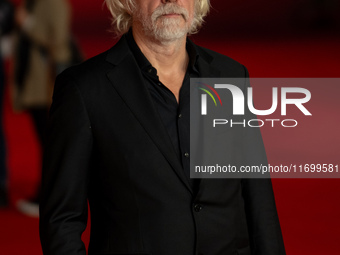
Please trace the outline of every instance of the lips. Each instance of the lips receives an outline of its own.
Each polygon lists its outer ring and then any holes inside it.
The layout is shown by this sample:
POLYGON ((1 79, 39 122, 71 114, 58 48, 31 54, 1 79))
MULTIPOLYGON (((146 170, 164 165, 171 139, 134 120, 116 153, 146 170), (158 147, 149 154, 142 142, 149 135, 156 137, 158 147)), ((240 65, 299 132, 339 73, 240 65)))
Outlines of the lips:
POLYGON ((161 15, 163 16, 181 16, 181 14, 175 13, 170 13, 166 14, 161 15))
POLYGON ((175 18, 182 17, 185 21, 186 19, 185 15, 184 15, 180 13, 165 13, 167 14, 162 14, 161 17, 168 18, 175 18))
POLYGON ((182 7, 178 6, 177 4, 171 3, 172 4, 161 5, 154 11, 153 15, 155 15, 156 19, 159 17, 169 17, 167 18, 173 17, 175 17, 173 18, 181 16, 185 19, 183 20, 187 20, 188 16, 187 10, 182 7))

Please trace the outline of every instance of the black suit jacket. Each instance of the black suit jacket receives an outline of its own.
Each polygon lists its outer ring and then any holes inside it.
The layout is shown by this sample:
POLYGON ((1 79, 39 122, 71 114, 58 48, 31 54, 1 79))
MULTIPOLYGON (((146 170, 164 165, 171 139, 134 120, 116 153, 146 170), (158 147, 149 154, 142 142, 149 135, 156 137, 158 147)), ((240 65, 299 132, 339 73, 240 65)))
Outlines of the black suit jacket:
MULTIPOLYGON (((142 75, 124 37, 110 50, 66 71, 57 78, 49 120, 46 148, 44 157, 42 187, 43 194, 40 209, 40 235, 44 254, 85 254, 85 249, 81 239, 81 233, 86 229, 88 200, 91 212, 91 235, 89 249, 89 255, 104 254, 200 255, 258 254, 265 255, 285 254, 270 180, 234 179, 205 179, 200 182, 198 193, 194 194, 165 129, 152 102, 151 96, 143 82, 142 75)), ((243 66, 227 57, 206 49, 195 46, 199 54, 198 65, 202 77, 244 77, 248 74, 243 66)))

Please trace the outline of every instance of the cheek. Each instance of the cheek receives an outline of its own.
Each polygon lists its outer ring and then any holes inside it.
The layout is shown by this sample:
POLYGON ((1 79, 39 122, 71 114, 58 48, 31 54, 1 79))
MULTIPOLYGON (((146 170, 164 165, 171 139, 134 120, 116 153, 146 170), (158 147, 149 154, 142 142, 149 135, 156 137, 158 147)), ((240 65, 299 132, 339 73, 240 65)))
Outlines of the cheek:
POLYGON ((148 3, 145 3, 145 9, 150 16, 157 8, 158 7, 160 6, 160 2, 162 1, 152 1, 148 3))
POLYGON ((145 15, 150 15, 151 12, 152 14, 152 7, 153 5, 149 2, 151 1, 139 0, 141 1, 136 1, 136 10, 139 12, 144 14, 145 15))
POLYGON ((198 5, 198 1, 192 1, 190 6, 189 7, 189 15, 192 17, 194 17, 195 13, 196 10, 199 4, 198 5))

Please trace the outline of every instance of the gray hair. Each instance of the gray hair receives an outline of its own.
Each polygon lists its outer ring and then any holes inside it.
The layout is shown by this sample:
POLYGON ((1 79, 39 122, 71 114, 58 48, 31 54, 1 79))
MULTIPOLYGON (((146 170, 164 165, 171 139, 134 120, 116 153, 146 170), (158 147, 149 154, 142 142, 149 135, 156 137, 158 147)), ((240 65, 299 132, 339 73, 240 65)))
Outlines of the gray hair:
MULTIPOLYGON (((105 0, 106 5, 112 16, 112 25, 114 30, 118 37, 126 33, 132 25, 132 14, 135 8, 135 0, 105 0)), ((191 31, 189 31, 189 34, 197 33, 199 29, 202 26, 204 19, 208 13, 210 8, 210 0, 195 0, 195 14, 193 24, 191 31)))

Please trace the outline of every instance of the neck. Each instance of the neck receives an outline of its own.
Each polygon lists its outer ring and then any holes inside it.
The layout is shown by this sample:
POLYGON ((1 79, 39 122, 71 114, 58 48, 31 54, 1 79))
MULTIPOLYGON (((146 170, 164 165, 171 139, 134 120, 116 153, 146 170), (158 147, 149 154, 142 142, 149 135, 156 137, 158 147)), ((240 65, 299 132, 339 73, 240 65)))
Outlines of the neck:
POLYGON ((188 55, 186 51, 186 36, 183 37, 177 40, 166 42, 160 42, 153 38, 147 37, 142 34, 140 29, 133 29, 133 35, 136 42, 142 52, 152 65, 152 66, 156 68, 159 74, 170 75, 174 72, 185 72, 189 61, 188 55))

